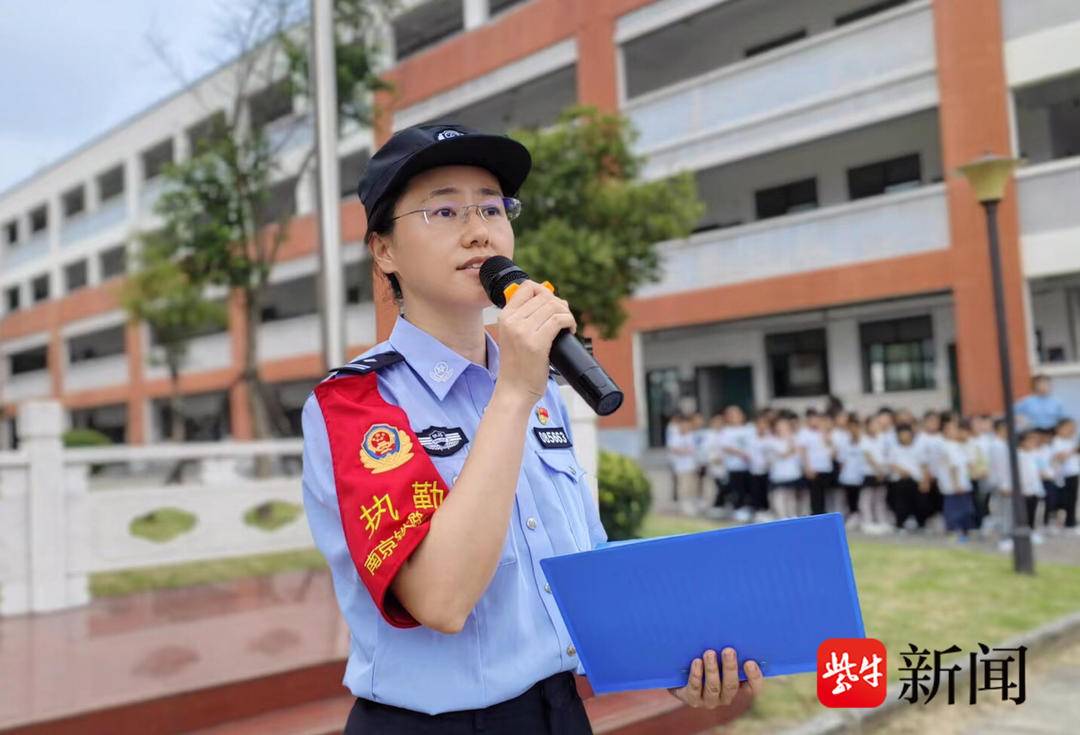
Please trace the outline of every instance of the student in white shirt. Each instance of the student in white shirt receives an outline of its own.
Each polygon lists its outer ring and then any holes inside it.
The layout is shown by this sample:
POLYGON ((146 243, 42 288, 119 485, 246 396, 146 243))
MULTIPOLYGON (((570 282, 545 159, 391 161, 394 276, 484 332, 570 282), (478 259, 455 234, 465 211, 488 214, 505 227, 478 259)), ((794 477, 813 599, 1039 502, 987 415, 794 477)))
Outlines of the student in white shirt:
MULTIPOLYGON (((990 521, 993 529, 1005 536, 1011 527, 1012 512, 1011 507, 1011 473, 1007 437, 1007 425, 1004 419, 997 419, 993 425, 993 437, 989 446, 989 459, 988 482, 990 486, 990 521)), ((1011 540, 1005 537, 999 547, 1003 551, 1011 550, 1011 540)))
POLYGON ((735 514, 736 520, 747 521, 753 516, 750 506, 750 498, 749 445, 756 432, 753 426, 747 423, 745 415, 740 407, 733 405, 724 408, 725 426, 721 433, 720 441, 728 476, 728 492, 735 514))
POLYGON ((860 494, 860 514, 863 524, 863 530, 868 533, 886 533, 890 528, 886 500, 886 489, 884 485, 887 475, 883 438, 878 429, 885 423, 880 413, 867 418, 864 423, 864 432, 857 445, 865 463, 865 474, 864 487, 860 494))
POLYGON ((965 449, 964 444, 969 427, 965 425, 955 416, 949 416, 942 423, 943 440, 939 445, 936 465, 937 473, 936 477, 943 501, 943 511, 947 532, 955 533, 958 541, 966 540, 968 532, 974 528, 974 505, 968 453, 965 449))
POLYGON ((1042 543, 1041 535, 1034 531, 1039 504, 1045 494, 1042 465, 1040 456, 1041 434, 1038 430, 1026 430, 1020 433, 1018 459, 1021 489, 1024 498, 1028 523, 1032 530, 1032 543, 1042 543))
POLYGON ((889 467, 897 529, 905 528, 909 518, 920 529, 924 529, 929 513, 927 498, 928 490, 924 482, 924 473, 912 426, 907 424, 898 424, 897 429, 897 443, 888 453, 887 460, 889 467))
POLYGON ((846 494, 839 480, 844 458, 847 454, 852 443, 850 427, 851 414, 843 410, 838 410, 830 417, 831 425, 828 431, 828 442, 833 452, 833 476, 831 482, 830 501, 826 504, 831 511, 849 513, 846 501, 846 494))
POLYGON ((846 500, 846 520, 848 527, 854 527, 863 522, 859 513, 859 497, 864 484, 866 464, 859 443, 862 437, 862 432, 857 415, 853 416, 847 424, 847 428, 844 434, 845 440, 841 441, 837 456, 840 467, 838 481, 846 500))
POLYGON ((680 417, 676 426, 676 431, 667 447, 669 460, 676 479, 676 498, 683 513, 691 516, 696 513, 699 496, 700 485, 697 469, 697 450, 689 418, 680 417))
POLYGON ((915 441, 923 465, 924 475, 928 484, 927 501, 931 516, 940 512, 943 506, 942 497, 937 480, 939 473, 936 464, 937 458, 941 455, 940 446, 943 440, 940 431, 942 415, 934 411, 927 411, 924 415, 922 422, 921 430, 917 435, 915 441))
POLYGON ((768 477, 769 469, 769 463, 766 456, 765 443, 770 435, 770 417, 765 413, 759 413, 753 423, 755 430, 750 440, 748 451, 749 457, 750 487, 751 503, 755 512, 755 520, 768 520, 771 516, 768 495, 769 481, 768 477))
POLYGON ((817 411, 811 408, 805 412, 806 424, 797 434, 796 441, 805 456, 804 474, 809 485, 811 515, 826 513, 826 496, 830 483, 832 468, 832 454, 821 426, 821 420, 817 411))
POLYGON ((766 457, 769 463, 770 496, 773 503, 773 513, 778 518, 792 518, 798 515, 797 490, 802 482, 802 454, 795 442, 790 414, 782 414, 773 421, 772 435, 763 441, 766 457))
POLYGON ((1067 418, 1060 421, 1056 428, 1052 449, 1054 459, 1059 469, 1060 481, 1059 510, 1064 512, 1064 528, 1076 531, 1077 526, 1076 521, 1078 486, 1080 479, 1080 457, 1077 436, 1077 427, 1075 421, 1067 418))
MULTIPOLYGON (((1051 526, 1051 522, 1056 514, 1059 504, 1060 489, 1058 485, 1051 446, 1054 432, 1046 430, 1039 430, 1039 445, 1036 451, 1044 489, 1044 511, 1043 524, 1049 532, 1054 533, 1057 529, 1051 526)), ((1031 527, 1035 528, 1034 518, 1031 527)))
MULTIPOLYGON (((705 434, 704 449, 708 466, 708 473, 715 487, 712 504, 714 509, 722 507, 726 488, 727 472, 722 442, 722 433, 724 425, 724 419, 721 413, 712 416, 705 434)), ((723 517, 719 514, 709 513, 715 517, 723 517)))
POLYGON ((972 469, 972 475, 976 516, 975 521, 977 528, 982 528, 985 520, 989 514, 989 504, 992 491, 990 476, 990 453, 994 437, 991 418, 986 415, 981 415, 971 419, 972 434, 967 443, 972 469))

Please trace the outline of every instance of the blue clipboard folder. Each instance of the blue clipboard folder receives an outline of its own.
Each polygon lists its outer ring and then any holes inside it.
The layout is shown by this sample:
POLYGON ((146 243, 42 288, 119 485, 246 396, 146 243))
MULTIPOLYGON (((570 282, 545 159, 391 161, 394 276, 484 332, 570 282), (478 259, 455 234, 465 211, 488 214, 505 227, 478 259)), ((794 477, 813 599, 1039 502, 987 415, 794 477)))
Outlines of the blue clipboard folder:
POLYGON ((598 693, 684 686, 691 661, 708 649, 736 648, 740 664, 748 658, 759 662, 766 677, 815 671, 818 645, 827 638, 857 638, 866 637, 841 514, 832 513, 670 537, 612 543, 590 551, 547 558, 540 562, 594 692, 598 693))

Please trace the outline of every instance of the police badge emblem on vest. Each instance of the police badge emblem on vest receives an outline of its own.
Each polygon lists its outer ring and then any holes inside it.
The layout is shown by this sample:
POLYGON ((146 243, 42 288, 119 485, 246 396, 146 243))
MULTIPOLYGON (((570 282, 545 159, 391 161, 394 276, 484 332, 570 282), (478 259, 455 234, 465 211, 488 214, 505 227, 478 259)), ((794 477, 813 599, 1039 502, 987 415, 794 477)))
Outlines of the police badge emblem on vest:
POLYGON ((458 427, 449 427, 431 426, 415 434, 425 450, 430 456, 444 457, 452 455, 459 451, 468 441, 462 429, 458 427))

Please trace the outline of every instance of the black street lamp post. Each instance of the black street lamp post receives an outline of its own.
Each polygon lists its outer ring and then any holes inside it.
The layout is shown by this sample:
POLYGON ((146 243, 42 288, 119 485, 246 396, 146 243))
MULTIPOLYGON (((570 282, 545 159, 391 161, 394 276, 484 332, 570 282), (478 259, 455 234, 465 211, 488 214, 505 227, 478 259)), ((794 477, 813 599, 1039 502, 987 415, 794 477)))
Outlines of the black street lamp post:
POLYGON ((967 178, 984 210, 988 234, 992 274, 995 317, 1005 417, 1007 428, 1009 464, 1011 486, 1013 561, 1016 573, 1034 574, 1034 560, 1031 535, 1031 519, 1028 520, 1020 483, 1010 355, 1008 349, 1004 294, 997 216, 998 205, 1002 198, 1009 177, 1019 161, 1011 158, 993 155, 986 155, 959 168, 959 172, 967 178))

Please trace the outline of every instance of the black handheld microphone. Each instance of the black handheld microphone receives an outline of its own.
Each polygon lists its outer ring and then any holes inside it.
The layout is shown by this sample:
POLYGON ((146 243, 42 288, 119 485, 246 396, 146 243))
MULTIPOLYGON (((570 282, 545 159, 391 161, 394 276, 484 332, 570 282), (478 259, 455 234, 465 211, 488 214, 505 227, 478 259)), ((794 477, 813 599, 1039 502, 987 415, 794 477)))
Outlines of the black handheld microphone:
MULTIPOLYGON (((574 389, 598 415, 609 415, 618 409, 623 401, 623 393, 576 337, 567 329, 562 329, 554 339, 549 356, 550 364, 557 369, 574 389)), ((528 275, 505 256, 492 256, 481 265, 479 277, 491 301, 500 308, 505 307, 506 299, 503 291, 509 286, 529 279, 528 275)))

